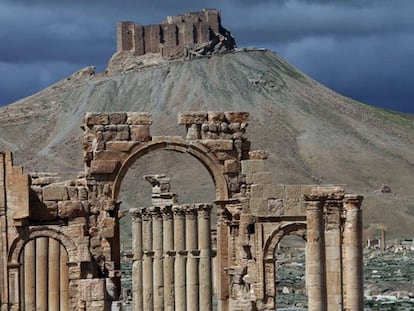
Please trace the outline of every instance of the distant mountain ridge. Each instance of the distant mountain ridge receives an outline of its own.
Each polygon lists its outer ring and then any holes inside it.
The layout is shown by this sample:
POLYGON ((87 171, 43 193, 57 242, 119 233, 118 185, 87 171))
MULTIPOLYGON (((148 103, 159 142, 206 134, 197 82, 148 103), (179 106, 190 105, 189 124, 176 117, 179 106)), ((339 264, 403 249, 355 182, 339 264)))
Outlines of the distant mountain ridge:
POLYGON ((251 121, 247 132, 254 148, 268 150, 270 154, 268 166, 276 183, 291 184, 348 184, 348 191, 359 192, 366 197, 363 205, 366 228, 370 223, 385 225, 393 236, 413 236, 414 230, 414 115, 407 115, 367 106, 337 94, 308 77, 271 51, 241 49, 235 52, 183 61, 162 61, 147 54, 134 66, 122 72, 102 74, 96 74, 89 68, 71 76, 29 97, 0 109, 0 150, 13 150, 16 163, 30 170, 60 172, 67 178, 82 170, 82 131, 80 127, 84 113, 88 111, 147 111, 153 114, 152 135, 183 135, 183 130, 177 125, 176 116, 179 111, 222 110, 250 111, 251 121), (389 185, 393 193, 385 194, 378 190, 384 184, 389 185))

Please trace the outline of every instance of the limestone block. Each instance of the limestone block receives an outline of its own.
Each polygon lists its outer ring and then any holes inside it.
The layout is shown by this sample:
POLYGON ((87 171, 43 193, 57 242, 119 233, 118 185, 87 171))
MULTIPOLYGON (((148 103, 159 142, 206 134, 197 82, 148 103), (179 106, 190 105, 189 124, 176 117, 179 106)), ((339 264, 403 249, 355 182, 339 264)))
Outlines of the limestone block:
POLYGON ((85 122, 87 126, 100 125, 105 125, 109 124, 109 118, 108 114, 98 113, 86 113, 85 118, 85 122))
POLYGON ((208 121, 211 122, 224 122, 226 120, 225 115, 223 112, 212 111, 208 111, 207 113, 208 115, 208 121))
POLYGON ((68 194, 67 189, 65 186, 61 185, 50 185, 43 188, 43 200, 48 201, 54 201, 67 200, 68 198, 68 194))
POLYGON ((230 123, 229 126, 230 131, 234 132, 233 133, 241 131, 240 130, 240 123, 238 122, 232 122, 234 123, 230 123))
POLYGON ((125 141, 111 141, 106 143, 106 149, 111 151, 128 152, 135 146, 139 144, 140 143, 135 142, 125 141))
POLYGON ((250 211, 252 215, 269 215, 268 208, 268 203, 266 199, 260 198, 251 198, 250 201, 250 211))
POLYGON ((85 213, 82 205, 80 201, 59 201, 58 204, 58 216, 61 218, 74 218, 83 216, 85 213))
POLYGON ((150 113, 144 112, 138 113, 140 112, 129 112, 127 115, 127 123, 130 125, 151 125, 152 123, 152 116, 150 113))
POLYGON ((210 149, 214 151, 229 151, 233 150, 233 141, 231 140, 201 140, 201 143, 210 149))
POLYGON ((148 125, 131 125, 130 128, 131 135, 131 139, 132 141, 145 142, 151 140, 150 133, 150 126, 148 125))
POLYGON ((31 178, 31 184, 34 185, 47 185, 53 183, 59 182, 61 181, 61 177, 55 176, 57 177, 45 177, 31 178))
POLYGON ((68 195, 70 200, 77 200, 78 198, 78 190, 76 186, 69 186, 68 188, 67 186, 68 195))
POLYGON ((267 202, 268 204, 268 210, 270 215, 279 216, 283 216, 285 212, 284 211, 284 207, 282 199, 269 198, 267 202))
POLYGON ((94 153, 94 160, 115 160, 120 161, 121 159, 121 153, 117 151, 105 150, 101 151, 98 151, 94 153))
POLYGON ((249 115, 249 113, 247 112, 224 112, 226 118, 229 123, 248 123, 249 115))
POLYGON ((115 136, 115 140, 120 141, 128 141, 130 138, 130 134, 129 130, 124 130, 122 131, 118 131, 115 136))
POLYGON ((110 238, 114 237, 114 231, 115 223, 115 219, 107 217, 108 218, 104 218, 100 223, 101 230, 102 234, 102 236, 106 238, 110 238))
POLYGON ((178 124, 183 125, 198 124, 202 124, 206 122, 207 120, 207 113, 205 112, 179 112, 178 115, 178 124))
POLYGON ((260 185, 270 184, 272 183, 271 174, 272 173, 266 172, 260 172, 258 173, 253 173, 253 183, 256 184, 262 184, 260 185))
POLYGON ((95 174, 109 174, 113 173, 119 168, 120 164, 120 162, 115 160, 95 160, 91 161, 90 173, 95 174))
POLYGON ((111 113, 109 116, 109 123, 112 124, 125 124, 127 119, 127 114, 125 113, 120 112, 118 113, 111 113))
POLYGON ((224 163, 224 173, 236 173, 240 172, 240 163, 238 160, 232 159, 230 160, 225 160, 224 163))
POLYGON ((252 185, 251 186, 251 198, 258 198, 262 199, 264 198, 263 193, 263 185, 260 185, 254 184, 252 185))
POLYGON ((252 150, 254 151, 249 151, 249 159, 256 160, 264 160, 268 159, 268 153, 266 151, 262 150, 252 150))
POLYGON ((88 189, 85 187, 81 187, 83 186, 79 187, 78 188, 78 199, 81 200, 87 200, 88 198, 88 189))

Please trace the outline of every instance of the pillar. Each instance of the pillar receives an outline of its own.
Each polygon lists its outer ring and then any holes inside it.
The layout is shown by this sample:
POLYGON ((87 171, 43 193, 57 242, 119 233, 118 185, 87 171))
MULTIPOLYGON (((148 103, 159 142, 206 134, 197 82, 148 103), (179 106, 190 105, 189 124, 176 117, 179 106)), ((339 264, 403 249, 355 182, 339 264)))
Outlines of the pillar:
POLYGON ((36 239, 36 272, 36 281, 37 285, 36 290, 37 288, 36 295, 36 311, 48 311, 48 246, 49 238, 45 237, 40 237, 36 239))
POLYGON ((187 284, 186 292, 187 300, 187 306, 188 310, 199 310, 199 288, 198 265, 198 255, 197 216, 197 211, 193 205, 189 205, 186 210, 185 229, 186 234, 185 236, 187 253, 187 266, 186 264, 187 284))
POLYGON ((143 256, 142 233, 142 217, 141 213, 139 209, 130 209, 129 213, 130 213, 132 220, 132 242, 133 254, 132 277, 132 286, 133 308, 134 311, 143 311, 143 277, 142 260, 143 256))
POLYGON ((48 281, 48 310, 59 310, 60 306, 60 242, 54 239, 49 239, 49 258, 48 281))
POLYGON ((24 304, 25 310, 36 310, 36 253, 35 240, 30 240, 24 248, 24 304))
POLYGON ((218 307, 220 311, 229 311, 229 277, 225 269, 229 267, 229 244, 228 240, 229 236, 228 216, 224 203, 218 207, 217 214, 217 257, 216 261, 217 265, 217 275, 216 279, 217 289, 217 293, 218 307))
POLYGON ((327 311, 326 294, 326 283, 324 241, 323 218, 323 211, 321 201, 314 200, 316 201, 307 201, 307 209, 306 213, 307 221, 307 233, 306 256, 306 282, 308 298, 308 311, 327 311))
POLYGON ((163 276, 163 228, 162 217, 160 207, 151 207, 152 222, 153 242, 154 259, 153 260, 153 283, 154 287, 153 291, 154 303, 154 311, 162 311, 164 307, 164 299, 163 276))
POLYGON ((153 300, 153 265, 152 228, 151 214, 149 209, 144 208, 146 209, 142 209, 142 217, 143 247, 143 309, 147 311, 154 311, 153 300))
POLYGON ((173 254, 174 246, 174 238, 173 217, 172 206, 165 206, 161 208, 163 220, 163 229, 164 233, 163 238, 163 254, 164 258, 163 263, 163 270, 164 292, 164 311, 174 311, 174 258, 173 254))
POLYGON ((212 206, 209 204, 200 204, 198 207, 198 248, 200 249, 199 270, 200 286, 199 284, 200 300, 199 306, 201 310, 212 311, 212 276, 211 253, 211 233, 210 214, 212 206))
POLYGON ((329 311, 339 310, 338 311, 343 310, 342 289, 342 267, 341 244, 342 240, 341 235, 341 213, 342 197, 334 197, 328 199, 325 203, 325 238, 326 274, 327 294, 327 307, 329 311))
POLYGON ((363 261, 362 238, 362 212, 360 207, 362 202, 362 196, 352 195, 345 195, 344 203, 345 217, 345 221, 343 235, 343 246, 344 286, 345 290, 344 306, 344 310, 349 311, 361 311, 364 309, 363 292, 363 261))
POLYGON ((68 254, 65 248, 61 244, 60 249, 60 311, 68 311, 69 309, 69 281, 68 254))
POLYGON ((176 311, 187 311, 186 300, 186 263, 185 240, 185 211, 182 206, 174 206, 173 209, 174 242, 175 255, 174 268, 174 285, 175 307, 176 311))

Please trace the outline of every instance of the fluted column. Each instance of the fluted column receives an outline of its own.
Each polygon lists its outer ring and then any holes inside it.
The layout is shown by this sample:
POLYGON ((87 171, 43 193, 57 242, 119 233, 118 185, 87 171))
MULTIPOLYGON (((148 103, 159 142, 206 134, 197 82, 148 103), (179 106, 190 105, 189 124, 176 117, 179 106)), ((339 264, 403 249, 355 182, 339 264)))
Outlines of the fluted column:
POLYGON ((212 280, 211 245, 211 237, 210 218, 210 214, 212 206, 209 204, 199 204, 198 207, 198 247, 200 250, 199 273, 200 281, 199 291, 200 293, 200 301, 199 305, 201 310, 209 311, 212 310, 212 280))
POLYGON ((151 214, 149 209, 143 207, 142 212, 142 217, 143 247, 143 309, 146 311, 154 311, 153 298, 153 243, 151 214))
POLYGON ((164 311, 174 311, 174 258, 173 254, 174 246, 174 238, 173 217, 172 206, 165 206, 161 208, 163 220, 163 251, 164 255, 163 264, 164 297, 164 311))
POLYGON ((187 311, 186 300, 186 262, 185 241, 186 237, 185 226, 185 211, 182 206, 174 206, 173 209, 174 241, 174 247, 176 255, 174 265, 174 285, 175 307, 175 311, 187 311))
POLYGON ((354 195, 345 195, 344 204, 345 216, 345 220, 343 236, 343 257, 345 297, 344 302, 345 310, 362 311, 364 307, 363 302, 363 261, 362 238, 362 212, 361 210, 362 196, 354 195))
POLYGON ((69 260, 68 258, 68 254, 65 248, 61 244, 60 249, 60 311, 68 311, 69 309, 69 271, 68 266, 67 264, 69 260))
POLYGON ((187 310, 199 310, 199 289, 198 266, 198 255, 197 216, 197 211, 193 205, 189 205, 186 210, 185 230, 186 234, 186 248, 188 253, 187 258, 186 272, 187 276, 187 288, 186 292, 187 300, 187 310))
POLYGON ((341 213, 342 197, 330 198, 325 202, 325 238, 326 274, 327 294, 327 307, 329 311, 333 311, 335 310, 339 311, 343 310, 342 289, 342 267, 341 244, 342 240, 341 233, 341 213))
POLYGON ((48 285, 48 300, 49 310, 59 310, 60 304, 60 242, 54 239, 50 238, 49 241, 49 264, 48 275, 49 273, 48 280, 49 284, 48 285))
POLYGON ((36 239, 36 274, 37 289, 36 294, 36 311, 47 311, 48 305, 48 246, 49 238, 45 237, 40 237, 36 239))
POLYGON ((132 240, 133 254, 132 277, 132 289, 133 305, 134 311, 143 311, 143 277, 142 260, 143 256, 142 225, 142 217, 140 209, 134 208, 129 210, 132 220, 132 240))
POLYGON ((30 240, 24 248, 24 289, 25 287, 24 295, 25 299, 24 302, 25 310, 29 311, 36 310, 36 253, 35 240, 30 240))
POLYGON ((164 301, 163 297, 164 293, 163 284, 163 225, 160 207, 151 208, 152 219, 153 241, 154 260, 153 261, 153 271, 154 293, 154 311, 162 311, 164 307, 164 301))
POLYGON ((308 311, 327 311, 326 294, 326 284, 325 261, 325 253, 323 211, 321 202, 317 200, 312 201, 308 200, 307 202, 307 210, 306 214, 307 218, 307 233, 306 256, 306 282, 308 298, 308 311))

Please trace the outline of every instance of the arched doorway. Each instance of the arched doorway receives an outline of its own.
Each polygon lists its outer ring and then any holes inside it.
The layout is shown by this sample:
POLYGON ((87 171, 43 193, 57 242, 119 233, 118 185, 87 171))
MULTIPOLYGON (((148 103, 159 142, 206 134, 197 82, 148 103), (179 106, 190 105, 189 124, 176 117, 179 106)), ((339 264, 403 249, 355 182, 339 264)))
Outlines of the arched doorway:
POLYGON ((20 253, 19 259, 20 267, 20 306, 21 310, 49 310, 64 311, 68 310, 69 273, 68 268, 68 253, 63 245, 56 239, 45 236, 41 236, 32 239, 26 242, 20 253))

